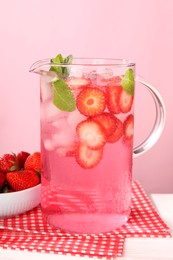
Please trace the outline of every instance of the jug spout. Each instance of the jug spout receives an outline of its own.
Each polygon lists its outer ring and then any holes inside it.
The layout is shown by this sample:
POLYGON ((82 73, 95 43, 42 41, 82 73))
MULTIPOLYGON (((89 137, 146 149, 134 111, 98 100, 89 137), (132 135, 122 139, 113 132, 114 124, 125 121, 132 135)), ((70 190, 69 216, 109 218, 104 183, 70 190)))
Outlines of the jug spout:
POLYGON ((45 60, 40 60, 32 64, 29 70, 29 72, 35 73, 40 75, 41 76, 48 76, 46 75, 53 76, 51 77, 57 76, 56 72, 52 71, 49 70, 50 66, 50 62, 49 59, 43 59, 45 60))
POLYGON ((46 61, 47 60, 41 60, 34 62, 29 69, 29 72, 36 73, 40 74, 40 72, 42 69, 42 68, 44 65, 46 61))

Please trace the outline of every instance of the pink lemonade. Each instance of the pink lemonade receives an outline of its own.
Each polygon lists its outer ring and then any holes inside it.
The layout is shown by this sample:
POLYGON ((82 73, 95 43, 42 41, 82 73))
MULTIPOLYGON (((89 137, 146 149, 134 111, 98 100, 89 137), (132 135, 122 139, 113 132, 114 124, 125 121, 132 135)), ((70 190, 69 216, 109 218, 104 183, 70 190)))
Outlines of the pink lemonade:
POLYGON ((41 152, 43 169, 42 174, 42 192, 41 205, 43 213, 49 224, 66 231, 70 232, 91 234, 92 233, 108 232, 117 228, 124 224, 127 220, 130 214, 132 171, 133 126, 133 95, 128 93, 122 86, 122 73, 120 76, 95 74, 95 77, 91 77, 91 72, 79 77, 69 75, 64 81, 66 85, 70 90, 74 98, 75 108, 70 112, 59 109, 53 102, 54 97, 52 84, 56 84, 48 77, 43 76, 41 79, 41 152))

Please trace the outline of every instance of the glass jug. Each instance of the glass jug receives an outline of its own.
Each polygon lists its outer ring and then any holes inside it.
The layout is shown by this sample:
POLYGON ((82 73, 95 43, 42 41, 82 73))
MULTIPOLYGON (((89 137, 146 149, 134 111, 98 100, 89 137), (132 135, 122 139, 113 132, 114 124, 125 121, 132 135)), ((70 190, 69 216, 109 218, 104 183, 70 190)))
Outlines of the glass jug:
POLYGON ((40 74, 40 103, 41 109, 40 113, 41 125, 41 158, 42 162, 41 185, 41 206, 43 214, 49 223, 58 228, 69 232, 84 233, 90 234, 111 231, 121 226, 127 221, 130 213, 132 185, 132 170, 133 158, 147 151, 157 142, 164 128, 165 118, 165 110, 163 100, 157 90, 143 80, 139 80, 149 91, 153 98, 156 110, 156 116, 153 128, 149 136, 137 147, 133 148, 134 129, 135 73, 135 63, 122 59, 73 59, 72 64, 61 63, 51 60, 42 60, 33 64, 29 71, 40 74))

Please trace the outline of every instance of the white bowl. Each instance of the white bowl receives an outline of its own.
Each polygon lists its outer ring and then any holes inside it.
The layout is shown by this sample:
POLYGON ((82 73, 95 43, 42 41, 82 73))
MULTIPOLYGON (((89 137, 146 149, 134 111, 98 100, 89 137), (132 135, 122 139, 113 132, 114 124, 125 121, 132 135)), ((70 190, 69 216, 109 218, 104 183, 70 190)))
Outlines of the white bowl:
POLYGON ((25 212, 30 210, 39 205, 41 196, 40 194, 41 192, 41 186, 40 184, 31 188, 20 191, 5 193, 1 193, 0 196, 0 218, 8 217, 17 215, 25 212))

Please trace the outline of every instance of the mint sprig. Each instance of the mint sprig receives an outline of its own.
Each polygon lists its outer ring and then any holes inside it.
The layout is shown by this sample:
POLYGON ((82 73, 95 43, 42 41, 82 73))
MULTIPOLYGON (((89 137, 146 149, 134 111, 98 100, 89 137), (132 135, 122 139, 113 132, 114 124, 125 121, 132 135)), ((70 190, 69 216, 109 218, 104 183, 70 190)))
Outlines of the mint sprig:
POLYGON ((53 82, 53 102, 55 106, 59 108, 59 109, 63 111, 70 112, 74 111, 76 106, 75 101, 74 95, 72 93, 70 89, 66 83, 61 79, 59 79, 53 82))
POLYGON ((125 74, 122 79, 121 82, 121 84, 123 88, 126 92, 132 96, 134 95, 134 78, 133 71, 132 69, 128 69, 125 73, 125 74))
MULTIPOLYGON (((53 65, 50 67, 50 71, 53 71, 57 73, 60 78, 67 78, 69 75, 69 68, 68 68, 64 66, 53 65)), ((60 64, 71 64, 73 59, 73 57, 74 56, 70 55, 65 58, 63 58, 61 54, 58 54, 56 57, 51 59, 51 63, 60 64)))
MULTIPOLYGON (((58 54, 54 59, 53 57, 50 61, 52 62, 50 63, 55 63, 59 64, 63 63, 64 60, 61 54, 58 54)), ((54 71, 54 72, 58 73, 59 76, 62 76, 62 67, 58 66, 51 66, 50 69, 50 71, 54 71)))
MULTIPOLYGON (((66 77, 64 78, 68 77, 70 72, 68 67, 63 67, 62 69, 62 73, 63 77, 66 77)), ((71 64, 73 60, 73 56, 71 55, 67 56, 64 60, 64 64, 71 64)))
POLYGON ((73 57, 74 56, 70 55, 64 58, 63 57, 60 53, 56 57, 51 59, 50 62, 53 63, 51 67, 50 66, 50 71, 53 71, 57 73, 57 77, 52 81, 53 93, 53 104, 58 108, 63 111, 70 112, 74 111, 76 107, 75 100, 74 96, 71 90, 64 80, 68 77, 70 72, 68 67, 64 66, 58 66, 58 64, 63 64, 63 65, 72 63, 73 57))

